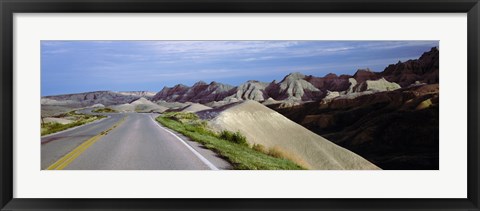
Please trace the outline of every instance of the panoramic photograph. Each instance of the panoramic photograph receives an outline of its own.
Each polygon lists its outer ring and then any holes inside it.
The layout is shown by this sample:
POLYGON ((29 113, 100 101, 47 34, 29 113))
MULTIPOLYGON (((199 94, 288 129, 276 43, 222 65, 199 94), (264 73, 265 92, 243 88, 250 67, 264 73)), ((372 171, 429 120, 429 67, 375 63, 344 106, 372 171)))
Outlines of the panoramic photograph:
POLYGON ((41 114, 40 119, 41 135, 41 170, 439 170, 439 42, 435 40, 349 41, 295 40, 227 41, 133 41, 42 40, 41 45, 41 114))

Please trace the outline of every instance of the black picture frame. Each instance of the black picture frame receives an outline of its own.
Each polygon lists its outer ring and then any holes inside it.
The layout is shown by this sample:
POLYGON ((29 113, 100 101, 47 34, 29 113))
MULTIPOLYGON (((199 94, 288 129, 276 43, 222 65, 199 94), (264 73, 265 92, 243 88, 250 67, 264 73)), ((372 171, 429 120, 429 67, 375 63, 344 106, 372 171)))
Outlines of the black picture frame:
POLYGON ((479 146, 478 142, 479 132, 479 64, 479 20, 480 6, 478 0, 339 0, 335 1, 329 0, 71 0, 0 0, 1 20, 0 30, 1 34, 0 47, 2 51, 0 62, 2 68, 1 73, 0 97, 2 101, 0 108, 0 133, 1 137, 0 148, 1 153, 0 174, 0 206, 2 210, 65 210, 69 209, 86 210, 117 210, 122 209, 147 210, 421 210, 479 210, 479 146), (468 22, 468 179, 468 197, 464 199, 35 199, 13 198, 13 125, 13 112, 15 108, 13 103, 13 13, 119 13, 129 13, 184 13, 188 12, 199 13, 203 12, 242 13, 250 12, 257 13, 261 12, 272 13, 284 12, 291 13, 418 13, 468 13, 468 22))

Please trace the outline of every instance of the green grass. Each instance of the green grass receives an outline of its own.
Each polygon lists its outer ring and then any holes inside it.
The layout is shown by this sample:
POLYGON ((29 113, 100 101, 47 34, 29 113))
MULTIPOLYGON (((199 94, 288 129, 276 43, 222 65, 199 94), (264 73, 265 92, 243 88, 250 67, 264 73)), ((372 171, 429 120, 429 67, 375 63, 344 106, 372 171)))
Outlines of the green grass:
POLYGON ((287 159, 274 157, 253 149, 249 147, 244 136, 238 132, 223 131, 219 134, 216 133, 208 129, 206 122, 199 119, 194 113, 171 112, 173 113, 167 113, 156 118, 157 121, 163 125, 180 133, 216 152, 225 158, 233 165, 234 169, 251 170, 277 170, 286 169, 290 170, 303 169, 303 168, 287 159))
POLYGON ((116 113, 119 111, 110 108, 104 107, 106 108, 99 108, 92 110, 92 112, 97 113, 116 113))
POLYGON ((236 131, 238 132, 234 132, 236 133, 230 131, 224 130, 220 132, 219 137, 219 138, 230 141, 230 142, 239 144, 248 146, 248 144, 245 136, 243 136, 240 132, 236 131))
POLYGON ((105 116, 95 115, 89 115, 76 113, 76 111, 72 111, 70 112, 55 116, 55 117, 59 118, 63 118, 68 117, 74 120, 73 122, 67 124, 63 124, 55 122, 52 122, 41 124, 41 134, 42 136, 61 131, 74 127, 78 126, 97 120, 104 118, 105 118, 105 116))

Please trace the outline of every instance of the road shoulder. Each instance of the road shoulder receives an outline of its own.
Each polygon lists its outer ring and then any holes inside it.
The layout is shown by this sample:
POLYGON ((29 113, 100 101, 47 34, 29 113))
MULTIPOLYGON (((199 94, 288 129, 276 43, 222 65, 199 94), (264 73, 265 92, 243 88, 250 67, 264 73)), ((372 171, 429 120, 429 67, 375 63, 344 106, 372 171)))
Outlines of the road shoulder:
POLYGON ((200 143, 191 140, 187 137, 175 131, 160 124, 159 122, 155 121, 155 119, 157 115, 151 115, 152 120, 160 127, 165 130, 166 130, 175 135, 179 138, 185 143, 187 144, 202 156, 212 163, 216 167, 220 170, 232 170, 233 166, 227 161, 215 152, 209 149, 208 149, 200 143))

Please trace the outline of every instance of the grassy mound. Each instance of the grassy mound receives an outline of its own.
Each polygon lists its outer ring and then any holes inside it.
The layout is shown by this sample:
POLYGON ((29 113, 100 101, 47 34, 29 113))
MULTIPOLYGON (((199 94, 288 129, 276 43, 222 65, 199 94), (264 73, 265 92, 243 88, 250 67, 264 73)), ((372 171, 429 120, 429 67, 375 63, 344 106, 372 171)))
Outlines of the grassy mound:
POLYGON ((42 136, 61 131, 74 127, 78 126, 97 120, 104 118, 105 118, 105 116, 95 115, 89 115, 76 113, 75 111, 71 111, 71 112, 66 113, 55 116, 55 117, 60 118, 67 118, 73 120, 73 122, 66 124, 62 124, 57 122, 53 122, 45 123, 41 124, 41 134, 42 136))
POLYGON ((159 116, 156 120, 167 127, 179 132, 195 141, 216 152, 225 158, 233 165, 235 169, 254 170, 278 170, 285 169, 294 170, 303 168, 289 160, 288 159, 275 157, 253 149, 248 146, 245 136, 237 132, 223 131, 219 134, 212 131, 207 128, 207 123, 199 119, 198 116, 193 113, 172 112, 159 116))
POLYGON ((104 107, 106 108, 99 108, 92 110, 92 112, 97 113, 118 113, 118 111, 110 108, 104 107))

